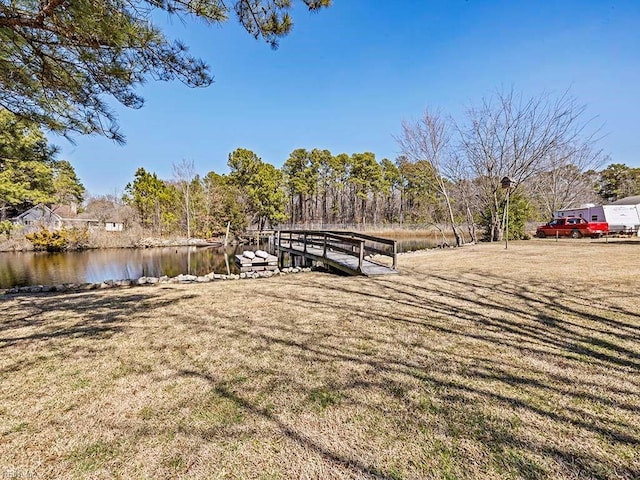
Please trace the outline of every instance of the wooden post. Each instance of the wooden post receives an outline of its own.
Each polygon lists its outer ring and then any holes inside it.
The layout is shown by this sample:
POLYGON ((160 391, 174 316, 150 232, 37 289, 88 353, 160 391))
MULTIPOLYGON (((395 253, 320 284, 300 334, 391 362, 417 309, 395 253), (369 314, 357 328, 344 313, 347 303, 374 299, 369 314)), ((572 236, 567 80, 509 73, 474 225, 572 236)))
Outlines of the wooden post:
POLYGON ((224 247, 227 247, 228 243, 228 239, 230 226, 230 221, 227 223, 226 232, 224 243, 224 247))
POLYGON ((358 266, 358 270, 361 274, 363 272, 362 268, 364 259, 364 241, 360 241, 359 244, 359 255, 358 266))
POLYGON ((303 251, 305 255, 307 252, 307 234, 306 231, 303 235, 303 251))
POLYGON ((395 271, 397 268, 397 241, 394 240, 393 243, 393 250, 392 267, 395 271))
POLYGON ((228 253, 225 250, 224 255, 225 263, 227 274, 227 275, 231 275, 230 270, 230 266, 228 253))
POLYGON ((323 235, 323 258, 326 259, 327 255, 327 235, 325 232, 323 235))

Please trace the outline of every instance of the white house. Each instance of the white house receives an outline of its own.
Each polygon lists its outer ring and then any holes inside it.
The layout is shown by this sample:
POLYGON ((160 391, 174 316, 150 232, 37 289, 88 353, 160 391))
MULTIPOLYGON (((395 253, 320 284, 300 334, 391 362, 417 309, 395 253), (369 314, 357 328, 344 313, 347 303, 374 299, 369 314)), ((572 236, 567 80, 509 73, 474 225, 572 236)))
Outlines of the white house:
MULTIPOLYGON (((38 204, 19 215, 11 219, 14 224, 23 226, 23 231, 26 233, 34 232, 44 228, 51 230, 58 230, 64 227, 74 227, 94 229, 99 229, 101 226, 101 222, 93 218, 85 218, 75 215, 74 210, 66 206, 54 206, 50 207, 43 204, 38 204)), ((121 232, 124 228, 123 222, 104 222, 104 229, 108 231, 121 232)))
POLYGON ((105 222, 105 230, 109 232, 119 232, 123 231, 124 227, 124 223, 122 222, 108 221, 109 222, 105 222))
POLYGON ((43 204, 38 204, 12 219, 13 224, 24 226, 24 232, 30 232, 39 230, 42 228, 46 228, 50 230, 56 230, 62 228, 63 224, 61 216, 55 213, 47 206, 43 204))

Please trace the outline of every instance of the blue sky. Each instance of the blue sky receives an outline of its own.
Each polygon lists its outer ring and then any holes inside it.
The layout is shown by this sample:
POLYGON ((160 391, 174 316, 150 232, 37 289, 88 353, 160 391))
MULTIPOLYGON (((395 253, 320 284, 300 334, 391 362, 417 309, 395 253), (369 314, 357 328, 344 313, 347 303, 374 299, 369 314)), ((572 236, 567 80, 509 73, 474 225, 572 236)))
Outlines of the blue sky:
POLYGON ((124 147, 100 137, 75 137, 76 145, 53 135, 50 140, 62 149, 60 157, 71 161, 90 194, 120 193, 139 166, 168 179, 172 177, 172 164, 191 159, 200 175, 212 170, 226 174, 228 153, 239 147, 252 149, 265 161, 280 167, 294 148, 327 148, 335 154, 373 151, 378 159, 395 159, 400 151, 393 137, 399 133, 402 120, 416 118, 428 106, 462 121, 465 110, 500 88, 514 88, 529 96, 545 91, 560 94, 568 89, 586 109, 585 119, 593 117, 605 135, 600 145, 613 161, 640 168, 640 1, 568 0, 557 1, 511 0, 335 0, 331 8, 311 14, 301 7, 294 12, 294 30, 275 51, 245 33, 234 19, 223 26, 207 27, 198 21, 183 23, 163 17, 169 36, 183 40, 210 65, 216 83, 205 89, 191 89, 179 83, 149 82, 139 89, 147 102, 141 110, 130 110, 113 105, 128 141, 124 147))

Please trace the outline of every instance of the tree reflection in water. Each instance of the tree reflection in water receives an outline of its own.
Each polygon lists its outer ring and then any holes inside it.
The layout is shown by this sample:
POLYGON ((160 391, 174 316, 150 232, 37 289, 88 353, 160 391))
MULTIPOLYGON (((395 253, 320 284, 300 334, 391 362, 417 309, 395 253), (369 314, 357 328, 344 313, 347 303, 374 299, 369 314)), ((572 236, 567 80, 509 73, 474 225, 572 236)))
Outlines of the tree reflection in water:
MULTIPOLYGON (((0 253, 0 288, 10 288, 16 286, 43 285, 53 285, 67 283, 99 282, 107 280, 136 279, 143 276, 158 277, 165 275, 171 277, 181 274, 204 275, 212 272, 224 274, 239 273, 234 256, 248 249, 267 249, 267 244, 258 246, 216 247, 171 247, 136 249, 108 249, 53 253, 41 252, 0 253)), ((433 239, 407 239, 398 241, 399 252, 433 247, 433 239)))
MULTIPOLYGON (((212 272, 221 273, 238 273, 234 261, 229 261, 237 251, 233 248, 192 247, 172 247, 137 249, 109 249, 51 253, 41 252, 0 253, 0 288, 10 288, 14 286, 43 285, 52 285, 66 283, 99 282, 105 280, 136 279, 142 276, 158 277, 164 275, 171 277, 181 274, 204 275, 212 272)), ((247 248, 238 246, 239 251, 247 248)))

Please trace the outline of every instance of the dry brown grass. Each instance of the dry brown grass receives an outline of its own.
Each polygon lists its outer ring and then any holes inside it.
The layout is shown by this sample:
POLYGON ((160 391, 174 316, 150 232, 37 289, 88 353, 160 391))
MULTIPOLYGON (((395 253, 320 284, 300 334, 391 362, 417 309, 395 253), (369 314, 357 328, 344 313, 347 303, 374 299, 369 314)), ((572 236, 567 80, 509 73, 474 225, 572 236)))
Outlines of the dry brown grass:
POLYGON ((316 273, 259 280, 98 291, 64 295, 21 296, 0 300, 0 472, 40 478, 304 478, 465 479, 540 478, 631 479, 640 477, 640 312, 638 301, 640 242, 619 242, 535 240, 508 245, 482 245, 401 255, 401 275, 365 279, 316 273))

